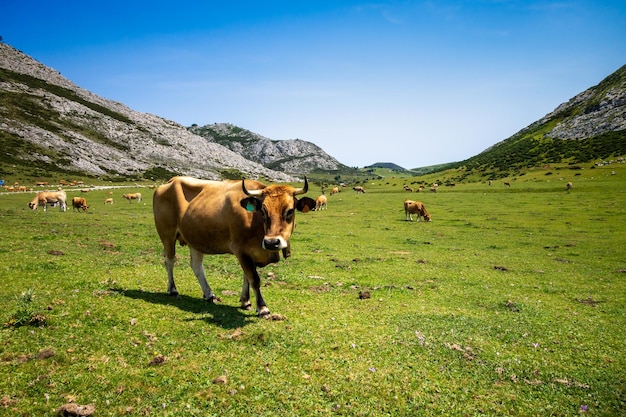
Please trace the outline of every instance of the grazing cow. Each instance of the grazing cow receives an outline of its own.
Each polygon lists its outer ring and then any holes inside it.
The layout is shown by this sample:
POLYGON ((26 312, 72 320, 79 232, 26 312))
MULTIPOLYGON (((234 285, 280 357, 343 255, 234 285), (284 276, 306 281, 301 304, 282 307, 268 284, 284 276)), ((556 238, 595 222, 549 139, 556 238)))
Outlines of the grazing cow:
POLYGON ((137 203, 141 202, 142 198, 142 197, 141 193, 133 193, 129 194, 123 194, 122 197, 129 200, 129 203, 132 203, 132 200, 136 199, 139 202, 137 203))
POLYGON ((36 210, 42 204, 44 211, 47 211, 47 206, 50 205, 55 206, 53 205, 59 204, 60 211, 66 211, 67 207, 66 203, 67 199, 66 193, 63 191, 50 192, 48 191, 43 191, 38 193, 29 204, 29 209, 36 210))
POLYGON ((438 188, 439 187, 432 187, 431 186, 430 191, 436 193, 438 188))
POLYGON ((432 220, 430 215, 425 208, 422 202, 417 201, 413 201, 407 198, 404 202, 405 215, 407 221, 413 221, 412 214, 417 214, 417 218, 416 221, 419 221, 420 217, 423 217, 424 220, 429 222, 432 220))
POLYGON ((505 182, 503 183, 506 187, 510 187, 510 183, 509 182, 505 182))
POLYGON ((104 201, 105 206, 107 204, 113 204, 113 198, 108 198, 104 200, 104 201))
POLYGON ((357 194, 360 193, 365 193, 365 189, 363 187, 359 186, 355 186, 354 188, 353 186, 353 190, 357 192, 357 194))
POLYGON ((319 196, 318 196, 315 201, 315 211, 317 211, 322 210, 327 208, 327 197, 323 194, 319 196))
POLYGON ((334 187, 334 189, 333 187, 330 193, 330 195, 333 195, 339 193, 340 191, 338 187, 334 187))
POLYGON ((568 182, 566 185, 567 191, 568 191, 572 190, 573 186, 572 182, 568 182))
POLYGON ((73 211, 76 210, 80 213, 80 209, 82 209, 84 213, 86 211, 88 207, 86 199, 82 197, 73 197, 72 201, 73 211))
POLYGON ((153 197, 153 210, 156 228, 164 247, 164 256, 168 279, 168 294, 178 295, 174 280, 175 246, 177 240, 182 245, 189 245, 191 258, 190 265, 201 287, 205 299, 214 301, 216 297, 207 282, 203 266, 204 254, 235 254, 244 273, 240 302, 243 309, 250 309, 250 285, 255 293, 257 315, 266 317, 270 312, 261 294, 260 281, 257 268, 279 261, 281 249, 285 258, 290 256, 290 238, 295 226, 295 209, 305 212, 314 208, 314 200, 306 197, 299 201, 296 196, 307 192, 309 184, 305 176, 304 188, 296 188, 286 185, 266 185, 252 180, 232 181, 216 181, 202 180, 189 177, 174 177, 168 183, 157 188, 153 197))

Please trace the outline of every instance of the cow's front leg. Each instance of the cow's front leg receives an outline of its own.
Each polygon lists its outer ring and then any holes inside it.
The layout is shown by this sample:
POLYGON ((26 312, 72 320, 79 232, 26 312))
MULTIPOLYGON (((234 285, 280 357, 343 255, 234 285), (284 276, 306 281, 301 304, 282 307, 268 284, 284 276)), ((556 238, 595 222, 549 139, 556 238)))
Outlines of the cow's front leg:
POLYGON ((240 300, 242 304, 242 308, 247 308, 244 306, 250 306, 249 295, 249 286, 251 285, 255 295, 257 309, 256 310, 258 315, 262 317, 269 315, 270 311, 263 298, 260 289, 260 279, 254 263, 250 258, 245 257, 239 260, 244 271, 244 282, 242 288, 242 292, 240 300))
POLYGON ((217 298, 212 291, 206 279, 205 272, 203 266, 203 260, 204 254, 190 247, 190 265, 202 289, 204 299, 211 301, 213 301, 217 298))

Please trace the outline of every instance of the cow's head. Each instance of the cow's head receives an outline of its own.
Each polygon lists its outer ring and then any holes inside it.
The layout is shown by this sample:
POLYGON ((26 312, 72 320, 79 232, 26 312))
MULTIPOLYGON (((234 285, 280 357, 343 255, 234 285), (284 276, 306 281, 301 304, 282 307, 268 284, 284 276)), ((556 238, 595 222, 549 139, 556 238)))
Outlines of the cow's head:
POLYGON ((262 243, 263 248, 269 251, 277 251, 282 250, 285 257, 289 257, 289 240, 295 225, 295 211, 297 210, 305 212, 313 208, 315 204, 313 200, 313 205, 306 204, 306 199, 303 205, 295 196, 308 192, 308 181, 305 176, 303 188, 296 188, 285 185, 272 185, 256 190, 250 190, 246 189, 244 180, 242 180, 242 190, 248 196, 240 201, 240 205, 248 211, 260 213, 263 217, 265 231, 262 243))
POLYGON ((28 204, 30 209, 32 210, 36 210, 38 206, 38 203, 36 202, 31 202, 28 204))

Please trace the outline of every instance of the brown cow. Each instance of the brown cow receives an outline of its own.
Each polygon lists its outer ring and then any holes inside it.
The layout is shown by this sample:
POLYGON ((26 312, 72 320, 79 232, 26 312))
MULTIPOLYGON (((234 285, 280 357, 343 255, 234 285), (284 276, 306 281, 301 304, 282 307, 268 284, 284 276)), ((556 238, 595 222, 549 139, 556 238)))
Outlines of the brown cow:
POLYGON ((29 204, 29 209, 36 210, 42 204, 44 211, 47 211, 47 206, 50 205, 55 206, 53 205, 59 204, 60 211, 66 211, 67 207, 66 203, 67 199, 66 193, 63 191, 49 192, 51 191, 42 191, 37 193, 37 194, 29 204))
POLYGON ((568 182, 566 185, 567 191, 568 191, 572 190, 573 186, 572 182, 568 182))
POLYGON ((359 186, 355 186, 354 188, 353 186, 353 190, 357 192, 357 194, 360 193, 365 193, 365 189, 363 187, 359 186))
POLYGON ((137 203, 141 202, 142 198, 142 197, 141 193, 132 193, 128 194, 123 194, 122 197, 129 200, 129 203, 132 203, 132 200, 136 199, 139 202, 137 203))
POLYGON ((104 200, 104 201, 105 206, 107 204, 113 204, 113 198, 108 198, 104 200))
POLYGON ((424 220, 429 222, 432 220, 430 215, 425 208, 422 202, 417 201, 413 201, 407 198, 404 202, 405 215, 407 221, 413 221, 412 214, 417 214, 417 218, 416 221, 419 221, 420 217, 423 217, 424 220))
POLYGON ((332 195, 336 194, 340 192, 340 189, 338 187, 334 187, 334 189, 333 187, 330 193, 330 195, 332 195))
POLYGON ((72 201, 73 211, 76 210, 80 213, 80 209, 82 209, 84 213, 86 211, 88 207, 86 199, 82 197, 73 197, 72 201))
POLYGON ((232 181, 216 181, 202 180, 189 177, 174 177, 168 183, 157 188, 153 197, 153 209, 156 228, 164 247, 164 256, 168 279, 168 294, 178 295, 174 280, 175 246, 177 240, 182 245, 189 244, 191 259, 190 265, 201 287, 205 299, 213 301, 216 297, 207 282, 203 266, 203 255, 233 253, 242 267, 244 274, 240 303, 243 309, 250 309, 250 285, 255 293, 257 315, 266 317, 270 312, 261 294, 257 268, 278 262, 281 249, 285 258, 290 256, 290 237, 295 227, 295 210, 306 211, 312 209, 313 200, 305 197, 306 206, 295 197, 308 191, 308 183, 305 176, 304 188, 296 188, 286 185, 266 185, 252 180, 232 181))
POLYGON ((317 211, 322 210, 327 208, 327 197, 323 194, 319 196, 318 196, 315 201, 315 211, 317 211))

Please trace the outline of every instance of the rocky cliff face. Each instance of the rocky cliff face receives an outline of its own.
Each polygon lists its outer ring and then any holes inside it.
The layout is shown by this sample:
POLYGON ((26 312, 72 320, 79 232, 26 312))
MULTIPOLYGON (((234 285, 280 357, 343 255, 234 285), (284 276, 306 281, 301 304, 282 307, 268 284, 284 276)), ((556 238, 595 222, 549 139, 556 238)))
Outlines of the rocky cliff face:
POLYGON ((626 66, 623 66, 604 80, 599 84, 586 90, 559 106, 553 111, 532 125, 544 125, 552 121, 558 121, 553 129, 546 133, 546 137, 554 139, 568 139, 581 140, 601 135, 607 133, 626 129, 626 66))
POLYGON ((158 169, 167 172, 217 179, 223 176, 224 171, 237 172, 249 177, 263 177, 278 181, 296 181, 292 175, 266 168, 219 144, 196 135, 177 123, 149 114, 134 111, 120 103, 105 99, 75 85, 60 74, 4 43, 0 43, 0 137, 4 145, 0 152, 0 163, 54 167, 61 171, 81 173, 98 176, 141 176, 158 169))

